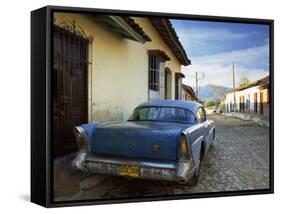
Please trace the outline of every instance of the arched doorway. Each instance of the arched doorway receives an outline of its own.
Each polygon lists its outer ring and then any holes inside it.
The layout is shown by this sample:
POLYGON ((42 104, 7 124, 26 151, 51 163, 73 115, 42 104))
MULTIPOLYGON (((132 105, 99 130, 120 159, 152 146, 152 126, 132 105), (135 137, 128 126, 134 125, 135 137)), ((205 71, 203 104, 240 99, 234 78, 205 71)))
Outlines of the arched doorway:
POLYGON ((167 99, 171 99, 172 97, 172 73, 170 69, 171 68, 166 67, 165 70, 165 91, 164 98, 167 99))

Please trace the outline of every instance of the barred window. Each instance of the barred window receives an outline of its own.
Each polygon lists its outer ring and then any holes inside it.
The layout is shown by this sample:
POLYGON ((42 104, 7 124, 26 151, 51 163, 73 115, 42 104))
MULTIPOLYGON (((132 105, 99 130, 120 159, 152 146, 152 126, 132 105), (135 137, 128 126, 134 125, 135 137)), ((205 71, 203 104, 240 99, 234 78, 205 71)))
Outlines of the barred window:
POLYGON ((149 88, 150 90, 159 91, 159 79, 160 61, 161 61, 159 56, 153 54, 149 54, 149 88))

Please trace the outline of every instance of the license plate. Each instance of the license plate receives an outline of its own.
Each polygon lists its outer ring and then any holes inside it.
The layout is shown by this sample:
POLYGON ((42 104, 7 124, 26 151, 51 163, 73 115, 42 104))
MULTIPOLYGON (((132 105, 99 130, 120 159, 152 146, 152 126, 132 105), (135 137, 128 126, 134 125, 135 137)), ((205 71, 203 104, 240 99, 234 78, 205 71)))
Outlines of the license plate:
POLYGON ((139 167, 135 166, 123 165, 121 165, 119 170, 119 174, 122 176, 138 177, 139 177, 139 167))

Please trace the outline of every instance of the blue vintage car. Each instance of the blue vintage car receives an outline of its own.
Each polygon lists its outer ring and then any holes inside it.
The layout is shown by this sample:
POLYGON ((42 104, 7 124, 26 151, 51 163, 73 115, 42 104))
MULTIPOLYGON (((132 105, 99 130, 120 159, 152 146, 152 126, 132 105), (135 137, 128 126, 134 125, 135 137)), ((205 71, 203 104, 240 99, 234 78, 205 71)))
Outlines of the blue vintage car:
POLYGON ((77 144, 80 150, 72 163, 76 169, 87 172, 123 176, 127 176, 144 179, 150 179, 174 181, 184 184, 189 183, 194 186, 198 181, 201 164, 207 152, 215 137, 215 129, 214 122, 206 119, 206 113, 202 105, 196 102, 173 100, 154 100, 142 104, 137 107, 128 121, 97 124, 83 124, 75 127, 74 130, 77 144))

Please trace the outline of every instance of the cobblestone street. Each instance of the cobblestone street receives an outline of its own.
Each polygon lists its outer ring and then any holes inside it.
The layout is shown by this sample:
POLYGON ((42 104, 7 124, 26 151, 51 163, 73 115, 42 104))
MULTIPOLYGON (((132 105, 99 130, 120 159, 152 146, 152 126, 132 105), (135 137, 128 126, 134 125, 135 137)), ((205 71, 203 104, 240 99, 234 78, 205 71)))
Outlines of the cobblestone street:
POLYGON ((211 115, 207 118, 215 121, 216 129, 216 139, 212 147, 208 153, 201 169, 201 173, 199 182, 195 187, 168 182, 132 179, 121 177, 115 177, 100 175, 86 175, 72 170, 69 164, 71 158, 67 159, 62 159, 55 162, 54 185, 54 196, 56 201, 63 200, 97 199, 131 197, 154 196, 174 194, 226 191, 258 189, 269 188, 269 128, 258 126, 255 122, 222 116, 223 115, 211 115))

